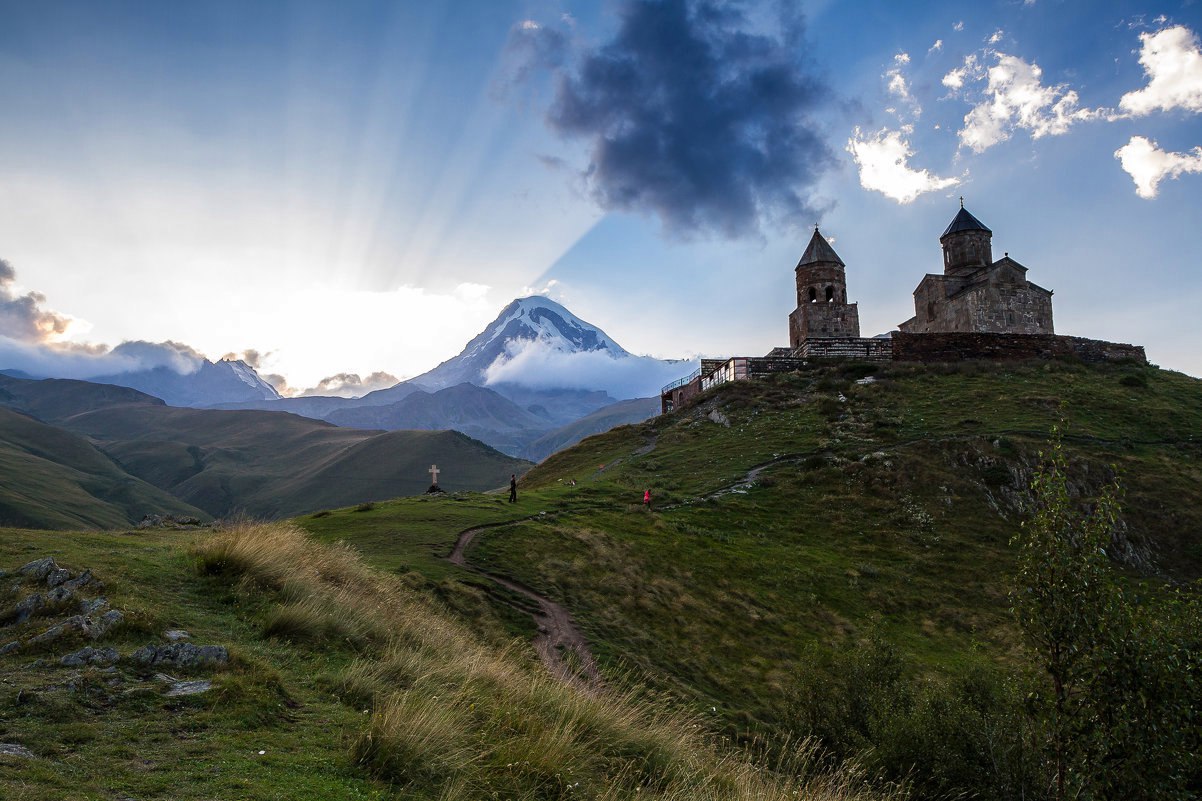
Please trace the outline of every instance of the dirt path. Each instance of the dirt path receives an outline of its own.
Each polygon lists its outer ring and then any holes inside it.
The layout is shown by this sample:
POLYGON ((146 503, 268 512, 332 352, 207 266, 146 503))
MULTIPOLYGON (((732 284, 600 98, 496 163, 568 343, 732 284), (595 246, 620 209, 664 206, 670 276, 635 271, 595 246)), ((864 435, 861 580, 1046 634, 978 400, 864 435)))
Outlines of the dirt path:
POLYGON ((549 672, 558 678, 588 691, 601 690, 603 683, 596 662, 585 638, 573 621, 567 609, 515 580, 490 573, 470 565, 466 560, 466 552, 477 534, 487 529, 517 521, 478 527, 463 531, 458 538, 448 560, 454 564, 488 579, 497 585, 536 603, 538 611, 531 613, 538 631, 533 642, 540 659, 549 672))

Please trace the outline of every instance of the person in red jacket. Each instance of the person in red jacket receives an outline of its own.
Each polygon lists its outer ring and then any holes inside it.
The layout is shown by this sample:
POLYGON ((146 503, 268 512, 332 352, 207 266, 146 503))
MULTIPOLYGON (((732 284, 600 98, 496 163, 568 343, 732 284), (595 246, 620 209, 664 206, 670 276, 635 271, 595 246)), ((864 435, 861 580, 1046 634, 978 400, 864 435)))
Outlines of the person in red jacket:
POLYGON ((651 493, 649 489, 646 489, 644 495, 643 500, 643 504, 646 509, 651 510, 651 493))

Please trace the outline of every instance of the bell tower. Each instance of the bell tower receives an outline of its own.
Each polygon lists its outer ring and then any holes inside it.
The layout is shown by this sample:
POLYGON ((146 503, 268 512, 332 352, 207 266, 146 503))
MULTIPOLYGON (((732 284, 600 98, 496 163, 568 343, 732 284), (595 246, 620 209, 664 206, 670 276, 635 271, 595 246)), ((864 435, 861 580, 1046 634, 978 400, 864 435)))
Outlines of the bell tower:
POLYGON ((940 238, 944 256, 944 275, 951 277, 964 277, 993 264, 991 245, 992 232, 964 208, 962 197, 959 211, 940 238))
POLYGON ((795 269, 797 307, 790 315, 790 347, 796 349, 807 339, 841 337, 859 337, 858 307, 856 303, 848 303, 844 263, 815 225, 813 236, 795 269))

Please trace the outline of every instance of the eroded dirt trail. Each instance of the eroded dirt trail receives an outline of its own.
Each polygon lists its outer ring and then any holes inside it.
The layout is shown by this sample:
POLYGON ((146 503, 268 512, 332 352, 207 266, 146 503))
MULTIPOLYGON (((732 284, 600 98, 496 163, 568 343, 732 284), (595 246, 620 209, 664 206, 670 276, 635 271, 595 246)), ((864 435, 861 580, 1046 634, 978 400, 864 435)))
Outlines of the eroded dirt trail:
POLYGON ((538 630, 533 643, 543 665, 557 678, 590 691, 602 689, 603 683, 594 657, 583 634, 573 621, 567 609, 515 580, 476 568, 466 561, 466 552, 477 534, 493 526, 482 526, 463 531, 458 538, 448 560, 454 564, 488 579, 498 585, 535 603, 538 611, 531 613, 538 630))

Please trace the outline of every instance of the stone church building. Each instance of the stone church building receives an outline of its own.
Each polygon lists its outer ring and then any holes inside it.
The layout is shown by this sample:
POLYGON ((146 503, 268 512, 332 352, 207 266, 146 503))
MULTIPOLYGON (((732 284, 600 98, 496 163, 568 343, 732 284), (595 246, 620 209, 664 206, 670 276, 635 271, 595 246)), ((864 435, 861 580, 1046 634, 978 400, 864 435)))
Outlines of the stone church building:
POLYGON ((944 260, 944 274, 927 274, 914 292, 915 316, 899 326, 900 332, 916 334, 956 332, 1018 334, 1053 334, 1052 292, 1026 280, 1027 268, 1007 255, 994 262, 991 247, 992 232, 964 208, 961 200, 961 208, 940 238, 944 260))
POLYGON ((701 360, 701 368, 661 389, 661 408, 664 413, 685 407, 706 390, 727 382, 753 379, 805 369, 812 361, 833 360, 923 362, 952 362, 966 359, 1019 360, 1066 358, 1088 363, 1123 360, 1146 365, 1145 351, 1139 346, 1054 334, 1051 291, 1026 280, 1027 268, 1005 254, 1001 260, 993 260, 992 231, 968 212, 961 201, 960 209, 940 238, 943 252, 943 274, 926 274, 914 292, 915 315, 889 334, 868 338, 861 337, 857 303, 848 303, 845 264, 817 227, 795 268, 797 308, 789 314, 789 347, 776 347, 763 357, 739 356, 701 360))

